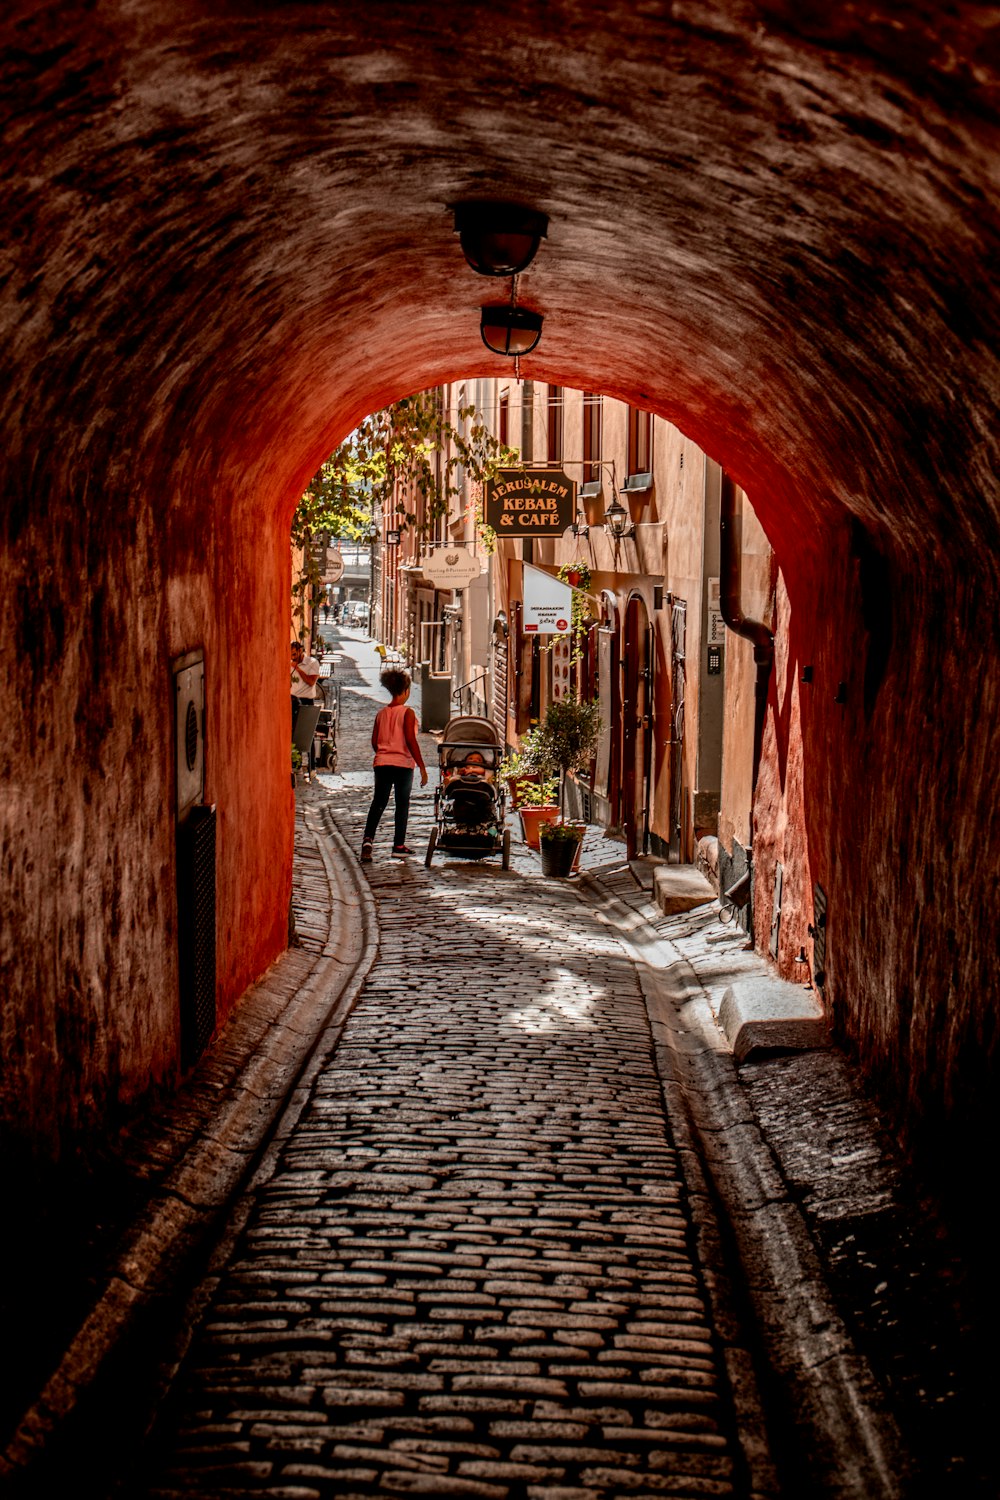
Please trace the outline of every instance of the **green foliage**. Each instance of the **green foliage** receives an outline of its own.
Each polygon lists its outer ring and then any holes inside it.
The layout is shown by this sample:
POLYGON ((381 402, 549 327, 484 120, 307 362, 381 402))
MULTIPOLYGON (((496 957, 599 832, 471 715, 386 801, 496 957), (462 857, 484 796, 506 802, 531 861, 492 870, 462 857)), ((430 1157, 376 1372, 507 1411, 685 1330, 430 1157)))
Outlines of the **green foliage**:
POLYGON ((549 703, 544 721, 540 728, 540 753, 550 764, 558 767, 564 775, 572 771, 586 769, 595 753, 602 726, 598 702, 581 702, 574 694, 549 703))
POLYGON ((582 702, 573 694, 549 704, 540 731, 540 752, 550 765, 560 768, 560 808, 564 802, 565 778, 571 771, 585 771, 595 754, 602 727, 599 705, 596 701, 582 702))
MULTIPOLYGON (((302 601, 318 602, 322 591, 320 566, 310 543, 322 535, 353 540, 364 539, 370 520, 389 514, 401 525, 419 523, 421 538, 430 532, 461 489, 460 476, 479 485, 519 459, 517 452, 502 445, 489 431, 473 405, 458 411, 458 427, 449 421, 442 404, 440 388, 402 399, 366 417, 313 477, 292 519, 292 545, 304 549, 303 573, 292 590, 302 601)), ((487 551, 495 549, 495 536, 481 524, 481 508, 476 512, 479 532, 487 551)))
POLYGON ((570 841, 578 843, 582 841, 586 831, 585 825, 578 823, 561 821, 543 824, 539 830, 539 837, 542 842, 570 841))
POLYGON ((293 771, 298 771, 302 763, 302 756, 297 746, 293 743, 291 747, 291 767, 293 771))
POLYGON ((564 583, 570 583, 570 575, 578 576, 576 582, 571 585, 571 625, 568 633, 549 636, 547 648, 551 650, 553 644, 566 638, 568 634, 571 644, 570 662, 582 661, 584 636, 589 613, 589 601, 587 596, 591 587, 592 577, 589 565, 580 559, 560 566, 557 577, 564 583))
POLYGON ((539 782, 528 780, 518 780, 517 784, 518 792, 517 802, 519 807, 549 807, 555 805, 558 791, 558 782, 556 778, 545 778, 539 782))
POLYGON ((527 731, 521 738, 518 749, 507 753, 503 758, 498 769, 499 776, 505 778, 536 774, 551 774, 553 766, 543 758, 541 746, 541 726, 535 726, 527 731))

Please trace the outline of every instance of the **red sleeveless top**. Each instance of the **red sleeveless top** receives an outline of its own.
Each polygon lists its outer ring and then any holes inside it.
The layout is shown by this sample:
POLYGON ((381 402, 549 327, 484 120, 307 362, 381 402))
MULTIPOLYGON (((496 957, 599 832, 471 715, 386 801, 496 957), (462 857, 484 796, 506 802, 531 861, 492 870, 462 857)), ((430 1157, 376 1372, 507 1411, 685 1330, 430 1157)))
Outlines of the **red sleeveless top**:
POLYGON ((404 704, 396 706, 389 705, 381 709, 376 716, 374 739, 376 749, 374 766, 395 766, 414 769, 416 763, 406 744, 405 733, 405 716, 414 711, 404 704))

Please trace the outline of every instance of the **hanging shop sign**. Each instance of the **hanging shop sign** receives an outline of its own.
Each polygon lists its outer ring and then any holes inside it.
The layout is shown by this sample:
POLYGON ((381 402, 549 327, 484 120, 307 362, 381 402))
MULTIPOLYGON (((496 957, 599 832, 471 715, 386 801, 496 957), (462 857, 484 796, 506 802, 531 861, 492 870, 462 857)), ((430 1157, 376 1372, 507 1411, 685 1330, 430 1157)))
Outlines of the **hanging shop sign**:
POLYGON ((567 584, 540 569, 525 564, 523 571, 523 603, 522 628, 527 633, 550 634, 562 634, 570 629, 573 589, 567 584))
POLYGON ((486 481, 484 488, 484 521, 501 537, 538 537, 561 536, 574 519, 576 508, 576 484, 559 469, 545 470, 500 470, 496 478, 486 481))
POLYGON ((464 589, 482 572, 481 560, 463 547, 439 547, 434 552, 423 555, 419 560, 424 577, 437 589, 464 589))
POLYGON ((337 548, 327 547, 325 556, 323 576, 323 582, 331 585, 339 582, 343 576, 345 566, 343 556, 337 548))
POLYGON ((401 534, 400 529, 389 529, 385 535, 385 544, 388 546, 400 546, 401 534))

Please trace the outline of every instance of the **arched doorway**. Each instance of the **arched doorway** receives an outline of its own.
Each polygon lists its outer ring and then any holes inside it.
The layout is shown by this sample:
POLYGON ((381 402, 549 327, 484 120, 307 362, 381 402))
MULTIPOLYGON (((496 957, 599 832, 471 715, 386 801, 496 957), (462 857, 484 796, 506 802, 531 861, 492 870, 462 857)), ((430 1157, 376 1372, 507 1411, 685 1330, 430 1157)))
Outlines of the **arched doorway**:
POLYGON ((621 809, 629 859, 647 851, 649 836, 649 813, 652 728, 652 703, 653 641, 646 604, 639 594, 632 594, 628 601, 625 614, 622 655, 622 773, 621 809))
POLYGON ((617 732, 621 708, 619 611, 614 595, 605 591, 601 597, 601 619, 596 629, 595 666, 596 684, 602 724, 596 759, 593 788, 596 803, 595 816, 612 828, 619 824, 618 804, 620 783, 620 738, 617 732))

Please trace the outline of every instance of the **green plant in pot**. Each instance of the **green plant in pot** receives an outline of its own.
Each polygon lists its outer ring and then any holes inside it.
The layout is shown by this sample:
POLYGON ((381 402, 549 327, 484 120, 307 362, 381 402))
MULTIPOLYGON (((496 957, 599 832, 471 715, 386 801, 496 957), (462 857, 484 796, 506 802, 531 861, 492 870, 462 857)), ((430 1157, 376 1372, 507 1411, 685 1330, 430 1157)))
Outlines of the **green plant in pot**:
POLYGON ((518 805, 531 808, 546 807, 558 807, 558 780, 554 777, 546 778, 542 777, 537 780, 524 780, 520 782, 521 790, 518 805))
POLYGON ((587 770, 596 752, 602 725, 598 702, 594 701, 583 702, 572 694, 549 704, 541 729, 539 744, 540 752, 547 764, 559 770, 559 811, 564 812, 566 778, 571 772, 587 770))
POLYGON ((540 783, 552 775, 553 767, 544 761, 539 747, 540 726, 535 726, 522 736, 518 749, 506 752, 498 768, 498 775, 506 780, 514 808, 519 808, 523 802, 525 789, 533 783, 540 783))
POLYGON ((540 846, 543 874, 568 875, 578 857, 586 825, 565 821, 565 797, 566 779, 571 772, 587 770, 596 752, 602 724, 597 701, 581 702, 574 694, 550 703, 541 729, 540 752, 559 771, 559 822, 541 831, 540 846))
POLYGON ((542 826, 540 830, 540 849, 543 875, 567 878, 576 867, 581 850, 586 824, 558 820, 542 826))
POLYGON ((536 781, 518 782, 519 792, 518 809, 525 841, 531 849, 539 849, 539 838, 543 826, 559 817, 559 812, 556 799, 558 784, 556 778, 542 776, 536 781))

